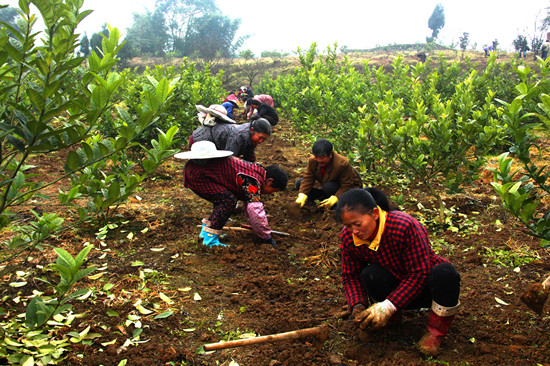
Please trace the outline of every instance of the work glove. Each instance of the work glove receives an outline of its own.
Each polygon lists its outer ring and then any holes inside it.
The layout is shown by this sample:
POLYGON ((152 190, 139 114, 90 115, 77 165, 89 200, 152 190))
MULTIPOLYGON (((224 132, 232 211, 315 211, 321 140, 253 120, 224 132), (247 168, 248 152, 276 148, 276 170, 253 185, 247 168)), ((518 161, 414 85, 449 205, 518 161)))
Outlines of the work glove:
POLYGON ((266 239, 262 239, 262 242, 268 244, 270 244, 272 248, 277 249, 278 247, 277 243, 276 242, 271 235, 270 237, 266 239))
POLYGON ((296 198, 296 203, 300 205, 300 208, 302 208, 305 204, 307 200, 308 196, 302 193, 299 193, 298 196, 297 200, 296 198))
POLYGON ((322 201, 318 204, 318 207, 321 208, 329 209, 338 202, 338 198, 335 196, 333 195, 328 198, 322 201))
POLYGON ((365 310, 356 316, 355 320, 360 323, 360 328, 363 329, 370 325, 374 328, 381 328, 385 326, 388 322, 391 317, 397 310, 395 306, 387 299, 382 302, 379 302, 372 305, 366 310, 365 310))

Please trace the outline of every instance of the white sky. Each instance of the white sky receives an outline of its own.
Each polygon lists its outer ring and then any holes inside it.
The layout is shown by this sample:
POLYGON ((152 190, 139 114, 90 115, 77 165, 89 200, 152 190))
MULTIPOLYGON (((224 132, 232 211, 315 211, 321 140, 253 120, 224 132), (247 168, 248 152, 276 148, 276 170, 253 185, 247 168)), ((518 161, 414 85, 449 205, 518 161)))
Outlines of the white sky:
MULTIPOLYGON (((463 32, 469 32, 471 43, 477 43, 477 49, 497 38, 501 48, 512 50, 512 42, 518 33, 533 33, 534 20, 542 9, 539 18, 545 14, 545 8, 550 7, 550 0, 524 0, 520 1, 486 0, 396 0, 385 1, 349 0, 328 1, 324 0, 259 0, 240 3, 234 0, 215 0, 223 14, 233 18, 241 18, 240 35, 247 34, 251 35, 241 49, 251 49, 258 57, 263 50, 293 52, 298 48, 308 49, 312 42, 317 42, 320 51, 324 51, 327 45, 337 42, 339 46, 362 49, 396 43, 422 43, 432 33, 426 24, 437 2, 444 6, 446 24, 439 34, 439 42, 449 46, 453 40, 456 45, 463 32)), ((83 9, 95 10, 81 24, 81 32, 86 31, 89 37, 101 29, 102 24, 107 23, 120 29, 123 34, 132 23, 132 13, 153 10, 155 0, 85 0, 83 9)), ((18 5, 16 0, 0 0, 0 4, 18 5)))

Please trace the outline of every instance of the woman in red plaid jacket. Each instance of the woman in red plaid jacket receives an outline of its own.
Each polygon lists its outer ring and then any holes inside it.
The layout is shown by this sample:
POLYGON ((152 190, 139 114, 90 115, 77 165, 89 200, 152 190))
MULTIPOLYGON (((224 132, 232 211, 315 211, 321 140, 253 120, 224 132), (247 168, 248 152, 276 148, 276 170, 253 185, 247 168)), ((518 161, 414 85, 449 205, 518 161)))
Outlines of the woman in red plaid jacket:
POLYGON ((420 351, 426 355, 436 355, 444 337, 447 333, 459 306, 460 276, 454 266, 447 260, 437 255, 430 246, 426 228, 408 214, 391 208, 387 196, 381 191, 375 188, 364 189, 352 189, 341 195, 336 208, 336 215, 345 225, 341 233, 341 249, 343 285, 352 317, 362 329, 368 326, 380 328, 400 318, 401 311, 407 309, 431 308, 427 332, 419 343, 420 351))

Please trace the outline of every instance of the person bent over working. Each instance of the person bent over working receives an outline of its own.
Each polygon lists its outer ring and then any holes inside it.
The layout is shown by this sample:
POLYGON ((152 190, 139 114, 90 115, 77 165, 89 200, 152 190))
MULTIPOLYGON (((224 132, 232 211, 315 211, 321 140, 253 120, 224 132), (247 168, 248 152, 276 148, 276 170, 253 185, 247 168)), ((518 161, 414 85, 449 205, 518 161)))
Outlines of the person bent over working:
POLYGON ((227 246, 219 241, 219 237, 223 228, 235 207, 238 200, 244 201, 247 218, 255 234, 264 242, 275 248, 277 245, 271 234, 271 230, 261 199, 261 195, 271 194, 285 189, 288 182, 288 177, 285 171, 280 167, 273 165, 264 168, 260 165, 233 157, 231 151, 217 150, 215 144, 210 141, 200 141, 193 144, 190 151, 178 153, 174 157, 180 159, 189 159, 184 168, 184 185, 202 198, 213 203, 214 207, 208 219, 203 219, 202 230, 198 237, 203 239, 203 245, 210 246, 227 246))
POLYGON ((392 322, 400 319, 401 311, 407 309, 431 308, 427 331, 417 345, 423 354, 432 356, 437 354, 441 344, 450 327, 459 306, 460 276, 454 266, 447 260, 437 255, 430 246, 426 228, 408 214, 391 208, 387 196, 381 191, 375 188, 349 190, 340 197, 335 213, 345 226, 340 233, 340 245, 342 265, 341 271, 344 290, 352 318, 362 330, 367 327, 381 328, 392 322))
POLYGON ((298 197, 295 202, 302 208, 308 199, 311 201, 320 200, 319 207, 330 209, 338 202, 338 197, 350 189, 362 187, 362 183, 358 174, 351 165, 348 159, 333 151, 333 146, 327 139, 318 139, 313 145, 312 150, 313 156, 309 158, 307 169, 303 177, 297 180, 296 187, 299 191, 298 197))

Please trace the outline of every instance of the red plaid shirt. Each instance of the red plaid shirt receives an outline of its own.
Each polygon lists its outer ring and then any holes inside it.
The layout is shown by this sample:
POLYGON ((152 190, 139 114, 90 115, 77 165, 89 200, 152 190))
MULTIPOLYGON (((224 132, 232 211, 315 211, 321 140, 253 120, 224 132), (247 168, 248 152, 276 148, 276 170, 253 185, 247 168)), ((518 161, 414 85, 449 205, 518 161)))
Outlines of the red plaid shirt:
POLYGON ((341 233, 341 245, 342 273, 343 285, 349 308, 359 303, 368 304, 367 295, 360 281, 361 272, 369 263, 376 263, 400 280, 400 284, 387 298, 394 304, 397 309, 403 309, 419 295, 427 283, 428 276, 432 268, 436 265, 448 261, 440 257, 431 249, 426 228, 408 214, 398 211, 387 212, 385 228, 377 251, 370 250, 367 244, 355 247, 352 234, 345 226, 341 233))

